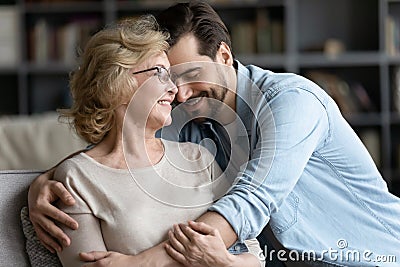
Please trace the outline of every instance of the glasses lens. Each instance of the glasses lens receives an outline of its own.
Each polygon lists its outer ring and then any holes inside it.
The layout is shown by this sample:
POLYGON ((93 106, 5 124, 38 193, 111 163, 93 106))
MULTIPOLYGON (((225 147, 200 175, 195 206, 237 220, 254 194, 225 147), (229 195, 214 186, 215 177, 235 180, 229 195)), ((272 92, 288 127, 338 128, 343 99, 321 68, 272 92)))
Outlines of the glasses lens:
POLYGON ((167 83, 169 81, 170 77, 169 73, 167 69, 161 67, 158 72, 159 80, 163 83, 167 83))

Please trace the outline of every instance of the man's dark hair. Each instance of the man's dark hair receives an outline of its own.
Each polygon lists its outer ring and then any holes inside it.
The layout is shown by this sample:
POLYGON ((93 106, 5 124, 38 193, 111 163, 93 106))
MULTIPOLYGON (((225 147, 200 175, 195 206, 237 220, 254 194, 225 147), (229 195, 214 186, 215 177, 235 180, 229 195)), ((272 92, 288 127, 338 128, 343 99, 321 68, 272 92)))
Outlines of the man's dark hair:
POLYGON ((210 5, 202 1, 192 1, 187 3, 179 3, 170 7, 162 12, 157 16, 157 20, 161 28, 162 29, 168 31, 170 35, 169 43, 171 47, 176 44, 182 36, 188 33, 192 33, 198 41, 199 47, 198 54, 208 56, 214 60, 217 52, 222 41, 231 47, 231 42, 229 33, 226 26, 222 21, 220 17, 210 5))

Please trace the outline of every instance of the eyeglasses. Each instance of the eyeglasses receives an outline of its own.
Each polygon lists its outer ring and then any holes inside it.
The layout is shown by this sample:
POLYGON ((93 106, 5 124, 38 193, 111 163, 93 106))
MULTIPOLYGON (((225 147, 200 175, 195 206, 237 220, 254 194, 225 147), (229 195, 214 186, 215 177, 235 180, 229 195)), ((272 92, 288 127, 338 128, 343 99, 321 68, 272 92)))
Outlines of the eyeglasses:
POLYGON ((169 70, 168 70, 164 67, 158 66, 157 66, 147 69, 131 73, 133 74, 137 74, 146 72, 150 71, 157 70, 157 71, 154 75, 158 76, 159 81, 162 83, 166 83, 171 80, 171 76, 169 70))

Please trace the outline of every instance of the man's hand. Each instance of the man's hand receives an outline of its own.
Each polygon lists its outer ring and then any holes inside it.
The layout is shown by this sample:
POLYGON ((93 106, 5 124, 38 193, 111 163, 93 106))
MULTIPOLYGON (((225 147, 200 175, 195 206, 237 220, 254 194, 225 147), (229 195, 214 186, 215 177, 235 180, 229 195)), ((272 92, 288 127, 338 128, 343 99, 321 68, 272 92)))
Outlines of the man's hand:
POLYGON ((80 253, 80 259, 85 262, 92 262, 82 266, 87 267, 100 267, 107 266, 128 267, 137 266, 137 263, 135 261, 135 256, 127 255, 115 252, 109 251, 104 252, 102 251, 91 251, 93 252, 80 253))
POLYGON ((174 225, 173 232, 169 230, 169 244, 165 245, 167 253, 173 258, 185 266, 198 267, 220 267, 231 266, 233 259, 231 254, 227 250, 218 230, 202 222, 196 222, 190 221, 188 225, 181 224, 177 225, 174 225))
MULTIPOLYGON (((136 255, 127 255, 115 252, 109 251, 91 251, 93 252, 79 253, 80 260, 86 262, 91 262, 82 266, 85 267, 101 267, 105 266, 128 267, 152 267, 156 266, 171 267, 184 267, 180 263, 168 261, 167 262, 162 259, 156 259, 154 262, 154 258, 161 255, 151 254, 154 256, 150 259, 143 256, 143 252, 136 255)), ((163 248, 160 245, 156 246, 162 249, 161 251, 165 253, 163 248)))
POLYGON ((30 186, 28 194, 29 216, 39 239, 44 246, 53 253, 56 251, 61 251, 63 246, 69 246, 70 242, 69 238, 54 222, 54 220, 69 227, 74 230, 78 228, 78 223, 66 214, 52 205, 52 203, 59 199, 66 205, 74 205, 75 201, 71 195, 61 183, 56 181, 51 180, 54 173, 54 168, 36 178, 34 182, 30 186))

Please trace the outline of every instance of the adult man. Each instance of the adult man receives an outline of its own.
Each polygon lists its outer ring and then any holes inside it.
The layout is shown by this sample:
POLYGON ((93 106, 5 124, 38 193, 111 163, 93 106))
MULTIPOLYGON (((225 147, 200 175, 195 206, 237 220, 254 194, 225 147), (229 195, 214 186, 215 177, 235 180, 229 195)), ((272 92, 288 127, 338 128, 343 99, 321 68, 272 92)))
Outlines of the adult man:
MULTIPOLYGON (((287 249, 300 252, 309 256, 298 260, 313 260, 317 264, 337 264, 341 266, 373 266, 385 264, 377 261, 384 255, 395 255, 399 266, 400 256, 397 251, 400 246, 400 199, 390 194, 385 183, 364 146, 342 116, 332 99, 314 83, 294 74, 277 74, 252 66, 245 67, 233 59, 228 31, 216 13, 205 3, 194 2, 187 4, 178 4, 168 9, 159 16, 159 23, 171 33, 170 48, 168 56, 172 66, 184 63, 194 64, 195 68, 179 71, 179 67, 175 70, 178 89, 176 101, 187 104, 187 110, 201 113, 208 110, 209 104, 205 103, 206 99, 215 99, 224 103, 238 114, 246 129, 249 146, 248 161, 238 173, 234 185, 227 194, 217 202, 199 219, 218 229, 227 246, 250 237, 257 236, 269 221, 274 237, 287 249), (201 74, 207 64, 218 63, 234 71, 219 72, 221 87, 198 81, 180 84, 179 79, 188 73, 201 74), (191 62, 203 62, 199 66, 191 62)), ((42 240, 49 246, 56 247, 55 242, 45 235, 44 229, 60 240, 67 239, 44 215, 69 224, 74 224, 48 203, 59 196, 66 201, 69 196, 60 185, 48 180, 48 176, 41 176, 32 186, 30 193, 31 218, 42 240)), ((180 133, 181 139, 199 140, 215 132, 220 138, 221 146, 216 157, 223 166, 229 150, 224 148, 226 140, 214 121, 196 122, 186 126, 180 133), (213 130, 208 129, 203 125, 213 125, 213 130)), ((168 258, 161 245, 137 256, 136 264, 146 266, 162 266, 174 262, 167 260, 158 262, 157 260, 168 258)), ((195 263, 189 245, 166 249, 176 259, 184 264, 195 263)), ((176 229, 178 239, 185 245, 185 235, 190 235, 190 228, 182 226, 182 230, 176 229)), ((94 258, 114 256, 109 254, 93 254, 94 258)), ((233 119, 228 119, 220 124, 230 124, 233 119)), ((190 240, 197 246, 202 247, 194 240, 190 240)), ((392 261, 388 266, 397 266, 392 261)))

